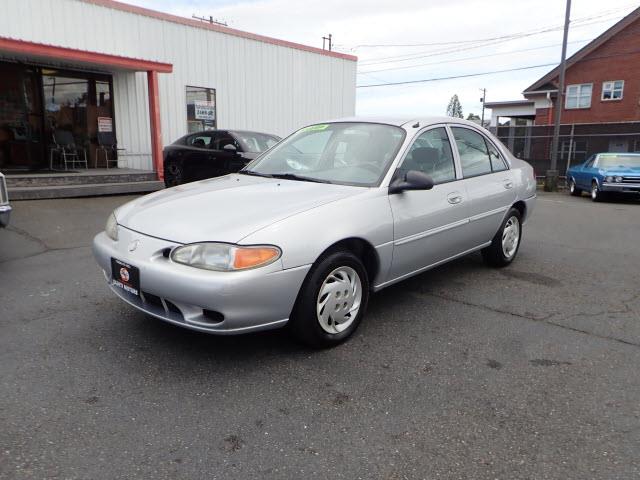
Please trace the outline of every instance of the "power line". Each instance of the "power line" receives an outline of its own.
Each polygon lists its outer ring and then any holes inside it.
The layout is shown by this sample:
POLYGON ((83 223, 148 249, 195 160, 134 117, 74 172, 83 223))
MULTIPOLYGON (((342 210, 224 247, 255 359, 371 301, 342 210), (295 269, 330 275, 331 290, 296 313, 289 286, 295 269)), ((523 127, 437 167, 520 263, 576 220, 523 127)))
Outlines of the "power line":
MULTIPOLYGON (((537 50, 554 47, 561 45, 561 44, 553 44, 529 48, 527 49, 514 50, 506 52, 502 52, 478 56, 459 58, 461 59, 446 60, 405 66, 384 68, 385 69, 370 70, 357 73, 360 74, 366 74, 379 72, 401 70, 421 67, 425 66, 446 64, 492 57, 537 50)), ((585 39, 568 42, 571 44, 591 41, 593 39, 585 39)))
MULTIPOLYGON (((505 36, 473 41, 478 43, 462 47, 445 49, 441 50, 417 52, 412 54, 407 54, 376 58, 359 62, 363 66, 369 66, 387 63, 398 63, 407 61, 465 51, 503 43, 555 31, 562 30, 564 26, 555 26, 529 31, 515 33, 505 36)), ((600 15, 589 17, 585 17, 574 22, 584 22, 574 26, 574 28, 582 27, 604 22, 611 19, 594 20, 608 15, 606 15, 600 15)))
MULTIPOLYGON (((404 48, 411 47, 434 46, 454 45, 468 43, 490 41, 508 38, 516 34, 507 35, 477 39, 452 41, 445 42, 423 43, 401 44, 360 44, 355 46, 350 50, 354 50, 358 48, 386 48, 393 47, 404 48)), ((572 23, 580 22, 602 17, 625 10, 632 7, 636 7, 635 2, 624 6, 600 11, 595 15, 574 19, 572 23)), ((563 25, 553 28, 562 29, 563 25)))
POLYGON ((365 88, 389 86, 413 84, 430 82, 463 78, 482 76, 487 75, 532 69, 544 67, 554 66, 558 63, 547 63, 549 64, 544 64, 520 67, 515 68, 475 73, 460 75, 416 80, 397 82, 389 82, 376 84, 360 85, 356 86, 356 88, 365 88))
MULTIPOLYGON (((357 85, 356 88, 363 88, 389 86, 423 83, 437 81, 473 77, 494 74, 525 70, 551 66, 557 67, 558 63, 547 63, 549 64, 544 64, 520 67, 500 70, 451 76, 407 81, 397 82, 388 82, 376 84, 361 85, 357 85)), ((640 49, 633 50, 611 54, 592 56, 584 58, 572 63, 586 62, 600 59, 613 58, 629 55, 640 54, 640 49)))

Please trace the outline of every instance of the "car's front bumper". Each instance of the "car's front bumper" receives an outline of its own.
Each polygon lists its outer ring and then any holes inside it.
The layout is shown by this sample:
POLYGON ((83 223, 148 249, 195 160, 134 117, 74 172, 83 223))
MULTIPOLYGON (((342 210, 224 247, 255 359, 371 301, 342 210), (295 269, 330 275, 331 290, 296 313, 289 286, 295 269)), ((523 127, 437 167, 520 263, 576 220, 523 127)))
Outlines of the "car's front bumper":
POLYGON ((7 204, 8 205, 0 205, 0 227, 6 227, 9 225, 12 208, 11 206, 7 204))
POLYGON ((119 226, 119 241, 112 241, 103 231, 94 238, 93 251, 110 287, 121 299, 142 311, 168 322, 195 330, 221 334, 233 334, 279 327, 287 322, 302 283, 311 265, 284 270, 280 261, 261 268, 237 272, 215 272, 177 264, 162 254, 164 250, 174 248, 180 244, 143 235, 119 226), (141 296, 128 293, 113 285, 111 270, 111 257, 139 267, 141 296), (215 312, 221 315, 216 318, 204 311, 215 312), (136 240, 136 248, 132 248, 136 240))
POLYGON ((636 194, 640 193, 640 183, 621 183, 603 182, 600 186, 600 190, 604 192, 619 193, 634 193, 636 194))

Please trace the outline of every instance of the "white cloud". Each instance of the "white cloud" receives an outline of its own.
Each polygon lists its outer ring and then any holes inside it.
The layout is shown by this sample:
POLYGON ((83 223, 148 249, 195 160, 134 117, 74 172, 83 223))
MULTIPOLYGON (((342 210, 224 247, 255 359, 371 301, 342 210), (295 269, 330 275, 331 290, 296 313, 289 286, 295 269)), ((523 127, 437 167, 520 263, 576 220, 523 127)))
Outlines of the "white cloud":
MULTIPOLYGON (((195 14, 227 21, 230 27, 320 47, 322 36, 332 32, 337 50, 359 55, 361 72, 422 63, 431 63, 423 67, 358 75, 358 84, 378 83, 451 76, 531 65, 559 62, 562 30, 560 30, 446 55, 438 54, 448 46, 400 48, 365 48, 362 44, 405 44, 447 42, 496 37, 562 25, 564 18, 564 0, 494 0, 490 1, 466 0, 406 0, 402 2, 361 0, 258 0, 237 2, 206 0, 127 0, 131 3, 188 17, 195 14), (375 65, 367 64, 377 58, 420 53, 428 57, 409 62, 387 63, 375 65), (518 53, 447 63, 433 64, 457 59, 533 48, 546 45, 556 45, 547 48, 518 53)), ((522 90, 551 68, 539 69, 419 84, 411 86, 392 86, 357 90, 357 114, 404 113, 443 114, 451 94, 458 93, 465 112, 481 113, 480 88, 486 87, 488 101, 518 99, 522 90)), ((610 0, 605 4, 595 0, 573 1, 572 20, 594 17, 590 22, 574 23, 570 34, 569 54, 586 44, 574 41, 593 39, 636 6, 627 0, 610 0)))

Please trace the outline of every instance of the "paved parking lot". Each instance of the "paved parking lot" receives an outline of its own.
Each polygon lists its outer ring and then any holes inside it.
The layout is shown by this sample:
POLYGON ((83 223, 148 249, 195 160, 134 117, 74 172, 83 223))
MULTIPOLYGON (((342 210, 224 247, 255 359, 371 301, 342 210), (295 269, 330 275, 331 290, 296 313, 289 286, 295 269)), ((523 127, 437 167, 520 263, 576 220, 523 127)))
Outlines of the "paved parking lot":
POLYGON ((639 202, 591 203, 587 198, 542 194, 515 263, 505 270, 486 269, 476 254, 426 273, 373 295, 368 316, 354 339, 336 349, 316 352, 299 347, 279 331, 238 337, 214 337, 182 330, 145 316, 122 304, 109 293, 91 256, 90 242, 112 208, 132 197, 16 202, 12 228, 0 233, 0 477, 44 479, 187 478, 191 479, 268 478, 632 479, 640 476, 640 208, 639 202))

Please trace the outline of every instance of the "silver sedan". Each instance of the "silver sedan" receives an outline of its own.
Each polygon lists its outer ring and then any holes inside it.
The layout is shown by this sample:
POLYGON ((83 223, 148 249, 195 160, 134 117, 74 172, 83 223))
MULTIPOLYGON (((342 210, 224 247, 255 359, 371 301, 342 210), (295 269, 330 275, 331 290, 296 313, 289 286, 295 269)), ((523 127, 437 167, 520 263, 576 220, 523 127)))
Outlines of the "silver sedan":
POLYGON ((341 343, 353 333, 364 316, 370 293, 471 252, 481 251, 487 264, 501 268, 514 261, 522 238, 523 226, 534 208, 536 185, 531 166, 513 157, 497 139, 474 123, 452 118, 397 119, 385 118, 371 119, 349 118, 303 127, 252 162, 239 173, 183 185, 139 198, 112 212, 104 231, 94 238, 94 253, 109 286, 122 300, 151 315, 177 325, 204 332, 230 334, 287 326, 296 337, 312 346, 327 347, 341 343))

